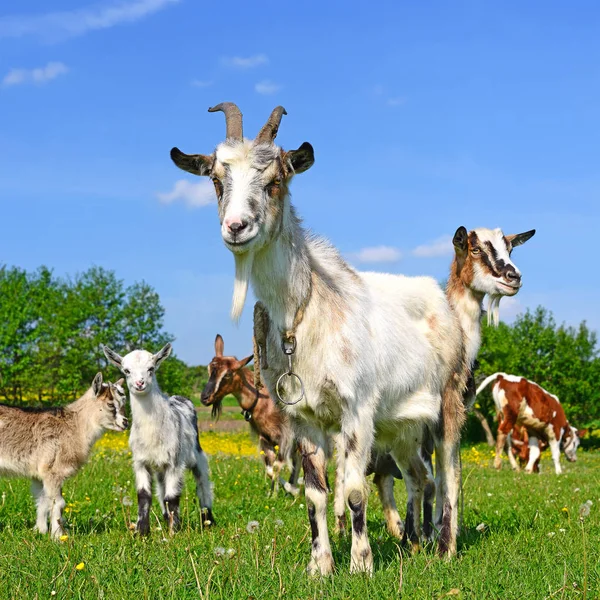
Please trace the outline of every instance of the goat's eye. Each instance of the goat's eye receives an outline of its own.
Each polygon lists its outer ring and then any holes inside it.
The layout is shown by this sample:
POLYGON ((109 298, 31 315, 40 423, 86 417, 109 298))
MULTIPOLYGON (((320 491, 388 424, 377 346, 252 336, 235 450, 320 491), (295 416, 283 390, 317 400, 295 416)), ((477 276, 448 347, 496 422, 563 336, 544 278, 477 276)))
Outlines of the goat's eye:
POLYGON ((149 373, 153 373, 155 369, 154 367, 149 367, 148 370, 149 373))
POLYGON ((477 255, 481 253, 481 252, 480 248, 473 248, 471 251, 471 252, 473 255, 477 255))
POLYGON ((129 369, 125 369, 123 370, 124 374, 128 375, 130 374, 130 370, 129 369))
POLYGON ((275 179, 266 186, 266 191, 272 196, 276 196, 279 192, 279 188, 281 184, 281 180, 279 179, 275 179))

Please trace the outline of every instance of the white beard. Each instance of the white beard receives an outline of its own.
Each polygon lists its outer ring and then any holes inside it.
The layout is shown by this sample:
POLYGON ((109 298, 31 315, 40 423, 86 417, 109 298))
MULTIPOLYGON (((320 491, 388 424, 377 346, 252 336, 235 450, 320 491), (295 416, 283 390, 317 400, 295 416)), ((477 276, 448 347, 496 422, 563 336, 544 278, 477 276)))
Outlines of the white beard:
POLYGON ((502 297, 501 295, 488 295, 488 299, 487 320, 488 326, 493 324, 496 328, 499 324, 499 304, 502 297))
POLYGON ((237 323, 242 314, 247 294, 249 282, 251 274, 254 256, 254 252, 250 251, 242 254, 234 254, 235 268, 235 275, 232 304, 231 313, 231 318, 237 323))

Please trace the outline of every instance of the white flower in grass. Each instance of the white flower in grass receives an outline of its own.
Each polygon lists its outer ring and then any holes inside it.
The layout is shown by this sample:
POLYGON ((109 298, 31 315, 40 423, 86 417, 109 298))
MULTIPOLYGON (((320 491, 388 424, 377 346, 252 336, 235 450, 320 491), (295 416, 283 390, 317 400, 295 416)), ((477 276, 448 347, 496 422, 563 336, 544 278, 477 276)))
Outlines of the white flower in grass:
POLYGON ((480 523, 480 524, 476 526, 476 531, 480 532, 481 533, 486 530, 487 527, 485 523, 480 523))
POLYGON ((585 503, 580 506, 579 511, 579 516, 582 521, 587 517, 590 515, 591 509, 593 503, 591 500, 587 500, 585 503))
POLYGON ((276 519, 274 522, 274 524, 275 528, 279 528, 284 526, 284 524, 283 520, 279 519, 276 519))
POLYGON ((227 554, 229 558, 231 558, 236 555, 236 551, 234 548, 231 548, 227 549, 227 554))
POLYGON ((122 500, 122 504, 125 506, 129 507, 133 505, 133 503, 132 499, 128 496, 124 496, 122 500))
POLYGON ((548 537, 553 537, 557 534, 553 531, 549 532, 548 535, 547 533, 548 537))
POLYGON ((258 521, 252 520, 254 521, 249 521, 246 527, 247 532, 252 534, 256 532, 259 529, 260 525, 258 521))
POLYGON ((218 557, 224 556, 226 552, 225 548, 223 547, 216 547, 214 550, 215 555, 218 557))
POLYGON ((566 529, 562 528, 561 529, 560 527, 559 532, 564 533, 566 532, 566 529))

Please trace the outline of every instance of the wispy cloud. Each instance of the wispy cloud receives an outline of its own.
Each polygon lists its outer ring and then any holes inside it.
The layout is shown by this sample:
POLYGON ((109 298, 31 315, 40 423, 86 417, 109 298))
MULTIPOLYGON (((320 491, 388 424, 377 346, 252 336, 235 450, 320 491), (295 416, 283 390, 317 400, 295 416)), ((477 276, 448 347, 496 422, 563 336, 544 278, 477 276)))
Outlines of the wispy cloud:
POLYGON ((269 80, 263 80, 255 85, 255 91, 260 94, 265 95, 271 95, 279 91, 282 87, 281 85, 273 82, 269 80))
POLYGON ((350 255, 350 258, 359 263, 385 263, 398 262, 402 257, 401 251, 394 247, 387 246, 368 247, 364 248, 357 252, 350 255))
POLYGON ((229 57, 222 57, 220 62, 226 66, 244 69, 249 69, 257 67, 261 65, 268 64, 269 60, 266 54, 258 54, 246 57, 237 56, 229 57))
POLYGON ((215 83, 211 80, 201 80, 195 79, 191 81, 191 85, 195 87, 202 88, 204 88, 212 86, 215 83))
POLYGON ((10 15, 0 18, 0 38, 19 38, 27 36, 39 37, 47 41, 56 41, 61 39, 83 35, 91 31, 110 28, 117 25, 134 22, 159 11, 180 0, 133 0, 108 3, 67 11, 59 11, 40 14, 22 15, 10 15))
POLYGON ((157 197, 161 203, 168 204, 178 201, 182 201, 189 207, 201 207, 216 203, 216 198, 215 191, 213 185, 207 181, 202 181, 198 183, 193 183, 187 180, 178 180, 171 191, 157 194, 157 197))
POLYGON ((45 66, 32 69, 11 69, 4 77, 1 84, 6 87, 24 84, 43 84, 52 80, 61 75, 66 74, 69 70, 67 66, 60 62, 50 62, 45 66))
POLYGON ((450 235, 444 235, 427 244, 417 246, 412 252, 413 256, 421 258, 429 258, 446 256, 451 255, 453 251, 452 238, 450 235))
POLYGON ((393 107, 398 107, 403 105, 406 104, 407 99, 403 96, 400 96, 396 97, 392 97, 387 99, 387 105, 393 107))

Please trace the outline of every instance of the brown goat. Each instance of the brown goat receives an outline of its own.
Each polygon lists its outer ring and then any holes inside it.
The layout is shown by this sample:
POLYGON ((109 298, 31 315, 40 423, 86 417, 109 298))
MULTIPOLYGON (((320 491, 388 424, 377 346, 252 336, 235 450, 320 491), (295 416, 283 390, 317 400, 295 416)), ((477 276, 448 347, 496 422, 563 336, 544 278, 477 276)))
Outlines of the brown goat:
POLYGON ((298 493, 297 483, 300 465, 300 460, 288 419, 265 391, 259 391, 254 385, 253 373, 245 366, 253 359, 252 355, 240 360, 232 356, 224 356, 224 340, 218 333, 215 340, 215 355, 208 366, 209 379, 201 394, 201 401, 204 406, 212 406, 213 417, 219 418, 222 410, 222 401, 226 395, 232 394, 237 400, 245 419, 259 439, 259 447, 262 452, 267 474, 271 481, 271 491, 276 493, 279 485, 280 472, 284 464, 292 461, 292 473, 288 483, 283 482, 284 489, 294 495, 298 493))

